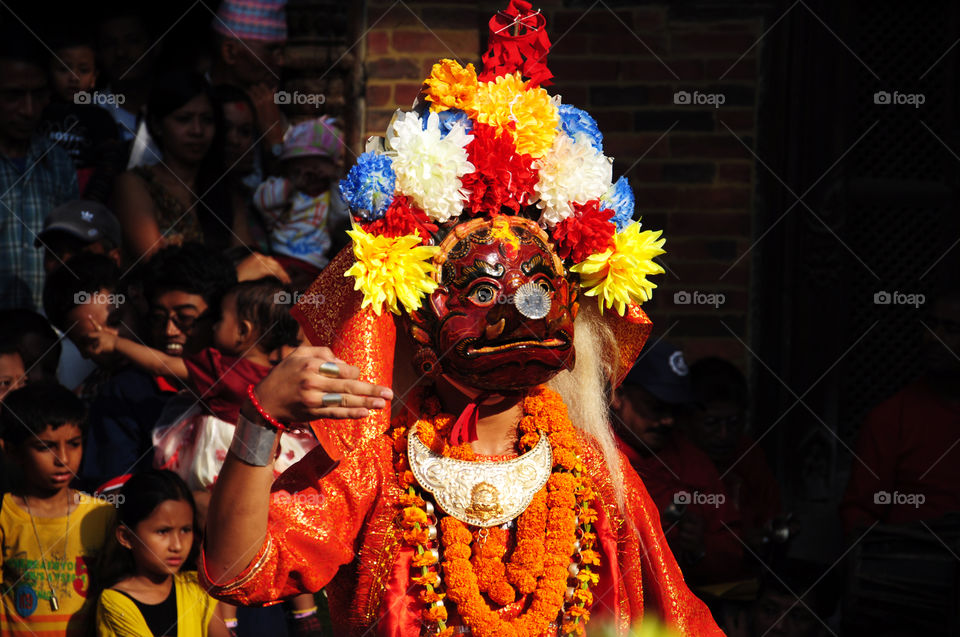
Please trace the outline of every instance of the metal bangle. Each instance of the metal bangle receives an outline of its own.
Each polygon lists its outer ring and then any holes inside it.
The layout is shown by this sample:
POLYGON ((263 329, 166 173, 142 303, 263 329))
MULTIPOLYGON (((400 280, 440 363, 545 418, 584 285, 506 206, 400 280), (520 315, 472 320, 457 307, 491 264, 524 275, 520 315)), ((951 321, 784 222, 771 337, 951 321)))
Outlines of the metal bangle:
POLYGON ((241 414, 238 419, 234 436, 229 449, 237 458, 252 466, 266 466, 272 464, 275 458, 275 452, 274 447, 278 434, 277 430, 264 427, 255 423, 241 414))

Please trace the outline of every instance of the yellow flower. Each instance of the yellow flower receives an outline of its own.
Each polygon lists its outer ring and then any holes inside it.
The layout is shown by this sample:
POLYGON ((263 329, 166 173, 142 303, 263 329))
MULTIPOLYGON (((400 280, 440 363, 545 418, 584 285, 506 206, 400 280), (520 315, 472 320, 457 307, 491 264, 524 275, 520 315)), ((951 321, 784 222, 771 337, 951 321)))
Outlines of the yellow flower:
POLYGON ((347 231, 353 242, 353 248, 356 261, 343 275, 355 277, 355 290, 361 290, 364 296, 361 308, 372 306, 376 314, 380 316, 384 303, 393 314, 400 314, 398 302, 410 313, 420 307, 423 295, 432 293, 438 285, 430 275, 436 270, 430 261, 439 250, 438 246, 422 246, 420 237, 416 234, 397 237, 387 237, 368 233, 359 228, 347 231))
POLYGON ((517 153, 529 155, 535 159, 542 157, 551 147, 556 136, 559 119, 558 109, 545 89, 540 87, 532 88, 522 80, 521 73, 500 76, 494 81, 480 83, 473 103, 463 106, 469 116, 479 122, 496 127, 499 135, 509 132, 515 143, 517 153))
POLYGON ((650 299, 656 285, 647 279, 648 275, 663 273, 663 268, 652 259, 665 252, 662 248, 665 240, 660 238, 661 231, 640 231, 640 223, 634 222, 622 231, 614 235, 614 247, 603 252, 591 255, 586 260, 571 267, 571 271, 580 274, 580 281, 586 296, 597 296, 601 314, 605 308, 615 307, 618 313, 623 316, 627 306, 632 303, 640 304, 650 299))
POLYGON ((444 59, 433 65, 430 77, 424 81, 427 86, 426 99, 431 102, 430 111, 439 112, 452 108, 464 110, 474 101, 478 86, 477 76, 472 62, 464 68, 456 60, 444 59))

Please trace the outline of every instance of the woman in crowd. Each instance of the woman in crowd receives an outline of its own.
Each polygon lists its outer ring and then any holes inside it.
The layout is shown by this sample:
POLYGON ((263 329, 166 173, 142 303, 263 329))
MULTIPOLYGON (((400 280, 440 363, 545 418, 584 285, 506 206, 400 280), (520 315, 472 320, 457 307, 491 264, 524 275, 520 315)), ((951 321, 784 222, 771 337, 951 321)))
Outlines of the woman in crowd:
POLYGON ((124 243, 132 262, 152 254, 166 245, 195 240, 220 251, 229 246, 231 222, 228 196, 220 178, 222 173, 223 131, 221 112, 211 89, 202 76, 189 72, 177 71, 163 76, 154 84, 147 104, 146 119, 150 134, 162 156, 155 165, 139 166, 120 175, 114 189, 115 208, 124 232, 124 243))

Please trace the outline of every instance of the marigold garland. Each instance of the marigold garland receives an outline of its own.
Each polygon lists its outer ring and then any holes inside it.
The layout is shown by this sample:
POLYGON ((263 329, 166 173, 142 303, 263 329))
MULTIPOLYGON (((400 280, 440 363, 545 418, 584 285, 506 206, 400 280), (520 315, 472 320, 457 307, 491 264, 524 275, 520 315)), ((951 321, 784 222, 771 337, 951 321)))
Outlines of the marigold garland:
POLYGON ((507 552, 508 536, 504 529, 495 528, 476 533, 484 540, 476 540, 467 525, 449 515, 437 519, 433 506, 420 495, 406 456, 406 437, 410 426, 415 424, 421 441, 437 453, 470 461, 476 458, 469 444, 451 446, 448 441, 454 418, 442 413, 438 399, 420 390, 408 401, 406 410, 394 419, 390 433, 397 454, 396 471, 404 493, 399 500, 402 510, 399 520, 405 542, 415 549, 413 564, 418 572, 410 580, 422 588, 417 597, 424 605, 421 616, 437 635, 452 635, 453 628, 446 625, 447 613, 443 601, 447 596, 456 603, 457 612, 475 636, 540 635, 547 631, 551 623, 559 619, 561 635, 583 635, 593 597, 588 588, 598 582, 598 576, 590 568, 600 565, 592 525, 597 515, 590 504, 596 495, 584 474, 577 452, 579 443, 560 396, 544 388, 536 388, 523 400, 523 416, 518 426, 518 452, 526 453, 546 434, 554 452, 554 470, 546 485, 517 520, 516 544, 508 563, 502 562, 507 552), (517 592, 531 597, 527 610, 513 620, 505 620, 489 606, 483 594, 500 607, 513 602, 517 592), (578 563, 571 563, 571 555, 578 551, 578 563), (438 537, 444 548, 442 558, 438 549, 438 537))

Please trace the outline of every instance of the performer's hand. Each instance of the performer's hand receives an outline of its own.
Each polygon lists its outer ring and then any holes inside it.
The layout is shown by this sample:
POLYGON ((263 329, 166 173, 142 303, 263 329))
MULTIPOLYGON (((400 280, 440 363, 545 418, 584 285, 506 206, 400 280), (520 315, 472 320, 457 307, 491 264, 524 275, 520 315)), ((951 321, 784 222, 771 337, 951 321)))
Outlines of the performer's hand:
POLYGON ((337 359, 328 347, 301 346, 277 365, 255 388, 256 395, 265 411, 282 422, 306 422, 320 418, 362 418, 368 415, 370 409, 382 409, 394 395, 389 388, 356 380, 359 376, 359 369, 337 359), (332 394, 340 394, 342 403, 331 406, 324 406, 323 398, 332 394), (320 366, 326 363, 336 363, 337 378, 323 372, 320 366))

